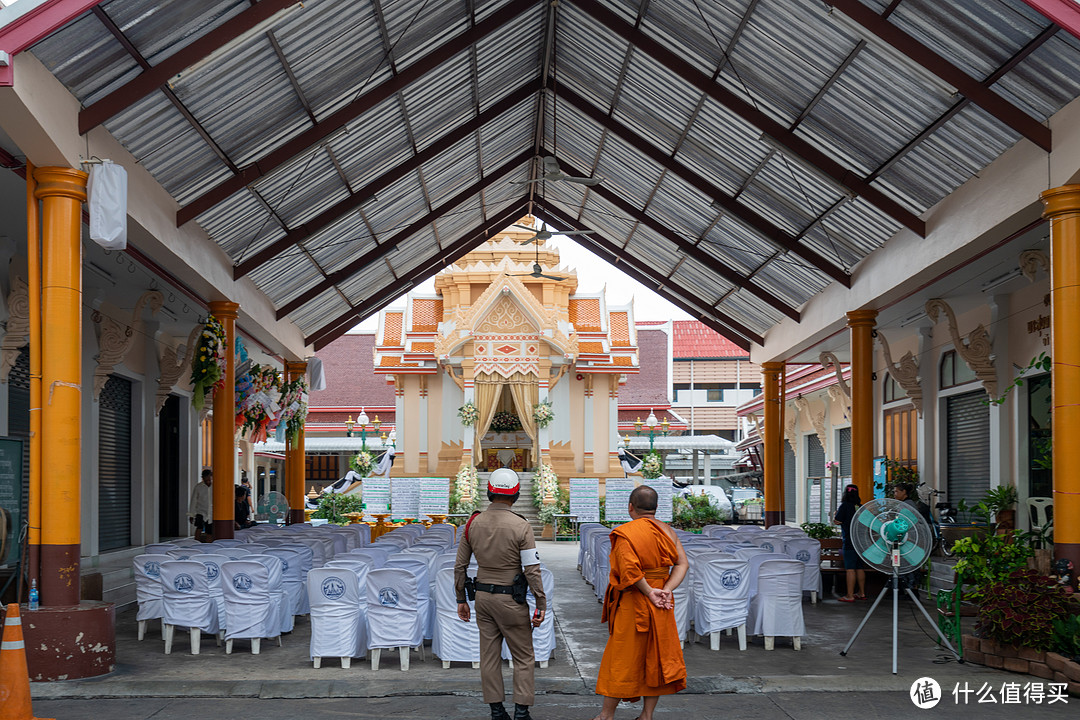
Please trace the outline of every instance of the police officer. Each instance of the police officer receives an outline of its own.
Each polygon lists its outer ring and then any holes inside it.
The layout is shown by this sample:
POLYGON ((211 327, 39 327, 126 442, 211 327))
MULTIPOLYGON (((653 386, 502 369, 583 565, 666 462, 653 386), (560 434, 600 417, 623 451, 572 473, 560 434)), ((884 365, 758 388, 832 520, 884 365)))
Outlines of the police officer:
POLYGON ((492 471, 486 491, 491 505, 483 512, 474 513, 463 530, 456 557, 455 580, 459 617, 468 623, 471 609, 467 602, 466 584, 475 585, 475 603, 480 640, 480 667, 484 701, 490 705, 492 720, 511 720, 503 704, 505 695, 501 666, 501 648, 504 638, 513 658, 513 696, 515 704, 514 720, 531 720, 529 709, 534 700, 534 663, 532 628, 540 626, 546 612, 546 600, 541 581, 539 558, 531 526, 527 520, 510 509, 519 496, 520 484, 516 472, 507 468, 492 471), (535 597, 536 612, 531 619, 525 599, 526 582, 535 597), (474 584, 466 575, 471 558, 475 553, 479 570, 474 584))

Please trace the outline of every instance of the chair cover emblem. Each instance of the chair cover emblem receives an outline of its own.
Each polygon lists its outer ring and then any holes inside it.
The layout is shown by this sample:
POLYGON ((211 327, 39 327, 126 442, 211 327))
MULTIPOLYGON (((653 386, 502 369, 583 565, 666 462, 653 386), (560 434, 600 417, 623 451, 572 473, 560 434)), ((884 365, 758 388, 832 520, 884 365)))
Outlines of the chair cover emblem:
POLYGON ((761 548, 768 551, 769 552, 774 552, 774 547, 771 543, 765 542, 761 543, 761 548))
POLYGON ((728 590, 733 590, 739 587, 742 581, 741 572, 734 569, 729 569, 724 572, 721 577, 721 585, 728 590))
POLYGON ((203 562, 206 568, 208 580, 213 580, 218 577, 220 572, 219 567, 216 563, 212 562, 203 562))
POLYGON ((160 563, 156 561, 148 561, 144 566, 144 571, 147 576, 156 578, 160 577, 160 563))
POLYGON ((185 573, 181 573, 174 578, 174 586, 177 591, 186 593, 191 592, 194 586, 194 581, 191 575, 185 573))
POLYGON ((345 584, 340 578, 332 576, 325 579, 322 584, 322 593, 327 599, 334 600, 341 598, 345 593, 345 584))
POLYGON ((799 550, 796 554, 796 559, 804 563, 810 562, 810 552, 806 550, 799 550))
POLYGON ((179 555, 175 558, 178 560, 188 560, 190 559, 190 555, 179 555))
POLYGON ((251 577, 245 573, 237 573, 233 579, 233 584, 235 589, 240 592, 249 592, 253 584, 251 577))
POLYGON ((379 600, 381 605, 387 607, 398 607, 398 595, 397 591, 390 587, 384 587, 379 590, 379 600))
POLYGON ((286 559, 282 558, 278 558, 281 560, 282 566, 282 571, 283 573, 288 571, 289 565, 286 559))

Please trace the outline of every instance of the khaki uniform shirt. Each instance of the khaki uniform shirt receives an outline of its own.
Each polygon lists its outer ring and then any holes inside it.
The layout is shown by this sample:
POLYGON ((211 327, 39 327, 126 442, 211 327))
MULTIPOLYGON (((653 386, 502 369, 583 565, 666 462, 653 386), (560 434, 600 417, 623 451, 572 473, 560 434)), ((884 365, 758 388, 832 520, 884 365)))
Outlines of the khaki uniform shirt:
MULTIPOLYGON (((460 530, 462 536, 458 548, 455 567, 455 588, 459 604, 466 602, 464 586, 471 555, 476 555, 478 566, 477 582, 505 586, 512 584, 514 576, 522 571, 521 550, 535 550, 535 540, 532 528, 527 520, 513 512, 505 503, 493 502, 486 510, 473 518, 466 537, 464 526, 460 530)), ((546 610, 546 597, 542 585, 539 562, 524 567, 524 573, 539 610, 546 610)))

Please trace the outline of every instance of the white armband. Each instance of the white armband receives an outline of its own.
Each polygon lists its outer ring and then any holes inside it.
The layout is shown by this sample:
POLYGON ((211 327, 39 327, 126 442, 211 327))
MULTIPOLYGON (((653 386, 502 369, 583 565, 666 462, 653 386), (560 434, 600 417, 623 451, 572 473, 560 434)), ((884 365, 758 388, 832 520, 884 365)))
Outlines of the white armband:
POLYGON ((531 565, 536 565, 540 564, 540 560, 538 550, 534 547, 520 550, 520 559, 522 567, 527 567, 531 565))

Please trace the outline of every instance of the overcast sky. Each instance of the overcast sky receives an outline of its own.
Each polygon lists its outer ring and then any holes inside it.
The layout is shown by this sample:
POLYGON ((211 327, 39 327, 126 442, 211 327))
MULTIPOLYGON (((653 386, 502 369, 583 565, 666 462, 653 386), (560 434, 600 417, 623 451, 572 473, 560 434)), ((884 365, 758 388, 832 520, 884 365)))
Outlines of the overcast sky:
MULTIPOLYGON (((680 320, 693 319, 688 314, 578 244, 569 237, 558 235, 548 242, 559 249, 562 266, 578 271, 578 293, 597 292, 606 286, 608 303, 613 305, 626 303, 633 299, 636 320, 680 320)), ((377 327, 377 316, 373 316, 354 328, 351 332, 374 332, 377 327)), ((434 293, 433 278, 416 287, 415 292, 434 293)), ((405 306, 405 295, 392 304, 396 307, 405 306)))

